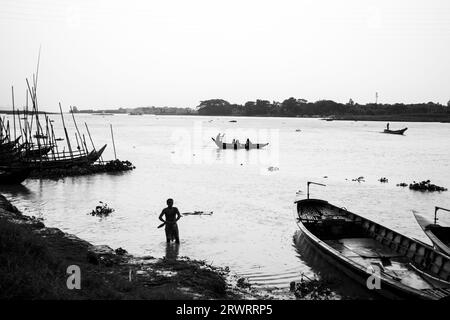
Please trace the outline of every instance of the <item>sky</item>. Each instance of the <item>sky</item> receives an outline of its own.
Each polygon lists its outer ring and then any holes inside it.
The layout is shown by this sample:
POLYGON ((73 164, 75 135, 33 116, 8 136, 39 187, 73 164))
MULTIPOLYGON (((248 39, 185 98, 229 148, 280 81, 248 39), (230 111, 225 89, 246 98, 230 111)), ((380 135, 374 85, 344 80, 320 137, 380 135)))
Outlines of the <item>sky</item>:
POLYGON ((290 97, 303 98, 313 102, 324 98, 346 103, 350 98, 359 103, 374 102, 377 91, 381 102, 390 103, 439 102, 445 104, 450 100, 450 0, 341 0, 254 0, 165 0, 161 1, 67 0, 0 0, 0 108, 11 107, 11 86, 14 86, 16 105, 25 105, 26 77, 30 82, 36 70, 39 48, 41 53, 38 81, 38 97, 41 110, 57 111, 59 101, 66 110, 71 105, 83 109, 157 106, 196 107, 201 100, 221 98, 233 103, 244 103, 249 100, 264 99, 271 101, 282 101, 290 97))

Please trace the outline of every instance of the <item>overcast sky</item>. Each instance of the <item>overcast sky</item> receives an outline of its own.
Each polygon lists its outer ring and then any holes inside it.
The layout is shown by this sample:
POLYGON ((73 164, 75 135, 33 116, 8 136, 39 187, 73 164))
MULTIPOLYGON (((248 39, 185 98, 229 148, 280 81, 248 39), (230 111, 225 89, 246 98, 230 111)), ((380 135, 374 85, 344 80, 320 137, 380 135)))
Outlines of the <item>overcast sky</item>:
POLYGON ((274 1, 254 0, 166 0, 162 1, 62 0, 0 0, 0 107, 11 106, 11 84, 15 87, 17 104, 24 104, 27 78, 35 72, 39 47, 42 46, 38 90, 39 105, 49 111, 56 111, 58 102, 83 108, 161 106, 194 107, 203 99, 222 98, 234 103, 241 103, 259 98, 280 101, 292 96, 309 100, 330 99, 346 103, 350 98, 361 103, 372 102, 378 90, 380 102, 447 102, 450 98, 450 0, 375 0, 342 0, 274 1))

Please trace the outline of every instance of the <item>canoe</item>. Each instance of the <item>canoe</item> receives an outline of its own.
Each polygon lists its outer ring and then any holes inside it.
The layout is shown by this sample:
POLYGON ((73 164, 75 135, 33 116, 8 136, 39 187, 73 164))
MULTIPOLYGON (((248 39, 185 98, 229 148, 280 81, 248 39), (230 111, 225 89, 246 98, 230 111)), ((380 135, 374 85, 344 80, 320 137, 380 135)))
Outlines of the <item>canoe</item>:
POLYGON ((5 167, 1 166, 0 169, 0 184, 19 184, 23 182, 29 175, 32 169, 28 168, 21 168, 5 167))
POLYGON ((249 144, 236 142, 238 143, 226 143, 221 139, 224 137, 219 134, 216 138, 211 138, 220 150, 221 149, 231 149, 233 150, 244 149, 248 150, 253 149, 261 149, 268 145, 270 143, 252 143, 250 142, 249 144))
POLYGON ((394 134, 403 135, 404 133, 408 128, 402 128, 404 129, 396 130, 392 130, 384 129, 383 133, 394 134))
POLYGON ((417 240, 412 239, 363 217, 318 199, 307 199, 296 201, 297 224, 308 245, 313 247, 328 262, 369 290, 367 285, 369 278, 374 277, 373 270, 378 271, 376 276, 380 282, 380 287, 372 290, 377 294, 390 299, 405 299, 409 298, 431 300, 436 300, 450 297, 450 258, 431 247, 417 240))
POLYGON ((421 215, 414 213, 414 215, 418 223, 424 232, 432 242, 433 244, 438 250, 447 255, 450 256, 450 227, 444 227, 434 223, 430 220, 421 215))

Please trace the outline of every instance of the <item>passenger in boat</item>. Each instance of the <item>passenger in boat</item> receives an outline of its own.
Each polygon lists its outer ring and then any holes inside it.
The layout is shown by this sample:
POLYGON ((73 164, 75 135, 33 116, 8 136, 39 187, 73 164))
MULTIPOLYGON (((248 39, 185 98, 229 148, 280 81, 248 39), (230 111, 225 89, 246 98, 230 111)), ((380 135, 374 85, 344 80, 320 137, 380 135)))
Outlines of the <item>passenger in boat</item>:
POLYGON ((389 130, 389 127, 390 125, 391 124, 387 123, 387 130, 389 130))
POLYGON ((180 243, 179 238, 179 233, 178 229, 177 222, 181 217, 179 210, 175 207, 173 207, 173 199, 169 198, 167 201, 167 208, 163 209, 158 219, 165 223, 165 227, 166 239, 168 243, 174 239, 176 243, 180 243), (164 221, 163 216, 166 216, 164 221))
POLYGON ((249 138, 247 138, 245 146, 246 149, 249 149, 250 143, 250 142, 249 138))

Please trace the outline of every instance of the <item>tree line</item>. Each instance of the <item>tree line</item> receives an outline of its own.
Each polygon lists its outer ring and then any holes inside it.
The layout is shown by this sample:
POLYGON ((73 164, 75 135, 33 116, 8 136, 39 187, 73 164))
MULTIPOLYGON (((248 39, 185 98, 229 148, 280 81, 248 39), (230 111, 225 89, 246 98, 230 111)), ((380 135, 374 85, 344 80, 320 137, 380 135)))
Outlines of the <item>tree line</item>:
POLYGON ((244 104, 234 104, 222 99, 213 99, 201 101, 196 108, 199 115, 225 115, 260 116, 331 116, 354 115, 390 115, 413 114, 450 114, 450 100, 447 106, 433 102, 413 104, 405 104, 401 103, 389 104, 376 103, 362 104, 355 103, 351 98, 347 104, 340 103, 330 100, 321 100, 314 102, 309 102, 304 99, 298 99, 292 97, 281 102, 263 100, 249 101, 244 104))

